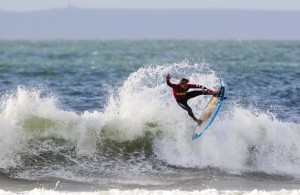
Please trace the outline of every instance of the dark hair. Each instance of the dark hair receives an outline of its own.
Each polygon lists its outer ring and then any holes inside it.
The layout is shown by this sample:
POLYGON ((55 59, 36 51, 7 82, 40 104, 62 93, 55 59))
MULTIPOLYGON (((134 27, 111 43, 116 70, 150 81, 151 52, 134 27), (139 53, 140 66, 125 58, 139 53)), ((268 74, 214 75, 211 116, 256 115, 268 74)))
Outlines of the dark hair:
POLYGON ((185 83, 189 83, 189 80, 185 78, 182 78, 179 83, 181 84, 185 83))

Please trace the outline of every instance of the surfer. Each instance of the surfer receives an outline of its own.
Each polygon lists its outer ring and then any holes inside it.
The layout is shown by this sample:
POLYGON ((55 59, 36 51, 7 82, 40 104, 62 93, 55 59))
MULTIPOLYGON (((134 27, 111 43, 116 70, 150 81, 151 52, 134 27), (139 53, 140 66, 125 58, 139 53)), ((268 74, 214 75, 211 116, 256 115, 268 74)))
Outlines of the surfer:
POLYGON ((182 78, 179 82, 179 84, 173 84, 170 82, 171 76, 170 74, 167 74, 166 79, 168 87, 169 85, 172 89, 173 87, 173 94, 177 102, 183 109, 187 111, 189 116, 196 122, 200 125, 203 121, 195 117, 192 110, 187 103, 188 100, 197 96, 202 95, 215 95, 219 94, 219 91, 215 91, 208 89, 205 87, 201 85, 192 84, 188 84, 189 82, 189 80, 185 78, 182 78), (188 90, 191 88, 198 88, 202 90, 191 91, 189 93, 188 90))

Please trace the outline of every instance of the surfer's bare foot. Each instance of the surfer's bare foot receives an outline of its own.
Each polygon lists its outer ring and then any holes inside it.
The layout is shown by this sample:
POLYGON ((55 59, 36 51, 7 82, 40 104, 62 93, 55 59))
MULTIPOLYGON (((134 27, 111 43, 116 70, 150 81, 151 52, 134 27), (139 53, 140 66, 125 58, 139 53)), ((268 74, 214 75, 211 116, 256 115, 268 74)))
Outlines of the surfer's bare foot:
POLYGON ((220 94, 220 90, 215 91, 211 90, 211 91, 207 93, 210 95, 212 95, 216 97, 218 97, 222 94, 220 94))
POLYGON ((201 125, 203 121, 199 119, 197 119, 194 121, 198 123, 198 125, 201 125))
POLYGON ((208 94, 211 95, 217 95, 221 92, 219 90, 215 91, 211 90, 208 90, 208 94))

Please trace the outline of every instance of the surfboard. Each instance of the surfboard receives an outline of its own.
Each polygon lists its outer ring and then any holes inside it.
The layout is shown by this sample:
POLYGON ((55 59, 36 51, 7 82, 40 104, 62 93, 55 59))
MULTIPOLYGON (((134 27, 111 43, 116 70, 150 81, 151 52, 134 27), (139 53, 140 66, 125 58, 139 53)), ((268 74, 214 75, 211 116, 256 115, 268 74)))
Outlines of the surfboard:
POLYGON ((196 126, 192 136, 192 140, 194 140, 200 137, 210 126, 211 125, 218 114, 222 105, 223 101, 225 98, 225 87, 223 86, 221 86, 219 95, 212 96, 210 100, 206 106, 200 118, 203 122, 199 125, 196 126))

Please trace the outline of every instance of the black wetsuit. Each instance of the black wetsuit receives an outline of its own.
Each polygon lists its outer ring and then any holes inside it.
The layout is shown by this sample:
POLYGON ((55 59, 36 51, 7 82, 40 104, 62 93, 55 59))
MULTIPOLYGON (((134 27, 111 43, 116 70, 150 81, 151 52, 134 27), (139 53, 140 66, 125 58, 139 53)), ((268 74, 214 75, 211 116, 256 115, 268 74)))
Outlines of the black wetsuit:
POLYGON ((185 110, 187 111, 189 116, 193 118, 195 120, 197 120, 193 113, 192 109, 191 109, 187 103, 188 100, 197 96, 202 95, 207 95, 207 91, 190 91, 192 92, 187 92, 185 96, 186 97, 180 100, 176 100, 179 105, 180 106, 185 110))
POLYGON ((187 88, 186 89, 181 87, 179 84, 172 84, 168 79, 167 82, 168 86, 172 87, 173 89, 173 94, 177 102, 182 108, 188 112, 189 116, 193 118, 194 120, 198 120, 197 119, 194 115, 191 108, 188 106, 187 101, 190 99, 200 95, 207 95, 208 93, 207 88, 201 85, 189 84, 187 84, 187 88), (199 88, 203 90, 192 91, 190 92, 187 91, 191 88, 199 88))

